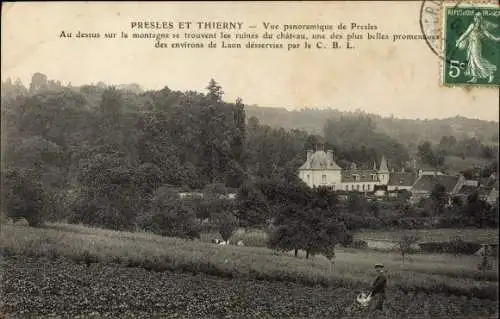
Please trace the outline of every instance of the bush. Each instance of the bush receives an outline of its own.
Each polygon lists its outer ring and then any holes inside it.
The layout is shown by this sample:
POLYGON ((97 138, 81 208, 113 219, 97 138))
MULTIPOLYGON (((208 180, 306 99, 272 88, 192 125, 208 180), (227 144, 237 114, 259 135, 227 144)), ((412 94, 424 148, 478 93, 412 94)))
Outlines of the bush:
POLYGON ((358 214, 350 214, 348 213, 341 216, 341 220, 344 224, 347 230, 364 229, 380 229, 385 227, 385 224, 383 220, 372 216, 362 216, 358 214))
POLYGON ((116 230, 130 230, 132 222, 124 212, 117 207, 112 205, 106 206, 102 203, 100 199, 92 200, 85 198, 79 198, 74 204, 73 213, 68 220, 71 223, 77 223, 116 230))
POLYGON ((152 215, 151 219, 150 228, 153 232, 163 236, 185 238, 192 239, 200 237, 201 226, 197 223, 195 214, 193 212, 181 207, 173 207, 163 212, 158 212, 152 215))
POLYGON ((471 255, 481 248, 481 244, 472 242, 466 242, 459 239, 454 239, 456 240, 445 242, 434 242, 420 243, 419 246, 423 252, 432 253, 445 253, 460 254, 471 255))
POLYGON ((43 221, 43 215, 47 208, 47 197, 41 185, 32 179, 28 177, 28 175, 19 170, 12 169, 4 173, 3 176, 2 195, 4 203, 2 208, 7 211, 7 216, 15 220, 22 218, 26 219, 28 221, 29 225, 35 227, 41 225, 43 221))
POLYGON ((396 218, 392 220, 391 221, 391 226, 395 228, 406 229, 415 229, 419 227, 417 226, 419 223, 417 218, 409 217, 405 217, 407 218, 396 218))
POLYGON ((465 227, 474 226, 474 221, 470 218, 469 218, 462 216, 455 215, 453 216, 448 216, 440 218, 439 222, 438 223, 437 228, 460 228, 465 227))
POLYGON ((434 228, 439 225, 439 219, 432 217, 405 217, 395 216, 390 219, 386 221, 386 227, 398 229, 404 229, 408 230, 413 229, 423 229, 434 228))
POLYGON ((200 227, 200 232, 203 233, 209 233, 218 232, 218 225, 211 221, 206 221, 208 222, 202 221, 201 220, 200 227))
MULTIPOLYGON (((441 227, 441 226, 448 221, 444 221, 435 217, 403 217, 399 214, 395 215, 386 216, 382 218, 378 218, 371 216, 363 216, 355 214, 343 214, 341 218, 348 230, 363 229, 385 229, 389 228, 396 229, 424 229, 441 227)), ((454 228, 452 226, 442 228, 454 228)), ((462 225, 458 226, 462 228, 462 225)))
POLYGON ((266 247, 268 242, 269 235, 264 230, 254 229, 245 230, 239 229, 241 230, 236 231, 231 238, 231 243, 235 244, 239 241, 242 240, 245 246, 258 247, 266 247))
POLYGON ((346 232, 341 235, 339 239, 339 244, 340 244, 345 247, 347 247, 352 246, 354 239, 352 234, 346 232))
POLYGON ((44 215, 44 220, 51 222, 63 220, 69 217, 68 214, 70 212, 72 207, 69 203, 70 199, 68 197, 64 192, 60 191, 53 190, 51 191, 45 191, 46 197, 45 203, 46 203, 43 215, 44 215))
POLYGON ((193 210, 189 206, 183 205, 179 202, 172 202, 154 206, 151 211, 144 212, 139 215, 136 221, 136 227, 140 230, 147 231, 164 236, 190 239, 199 238, 202 230, 205 225, 197 218, 193 210))
POLYGON ((235 216, 231 213, 227 213, 217 219, 218 229, 224 241, 228 241, 238 226, 238 221, 235 216))
POLYGON ((364 249, 368 248, 368 243, 366 241, 362 240, 354 240, 351 246, 353 248, 360 249, 364 249))

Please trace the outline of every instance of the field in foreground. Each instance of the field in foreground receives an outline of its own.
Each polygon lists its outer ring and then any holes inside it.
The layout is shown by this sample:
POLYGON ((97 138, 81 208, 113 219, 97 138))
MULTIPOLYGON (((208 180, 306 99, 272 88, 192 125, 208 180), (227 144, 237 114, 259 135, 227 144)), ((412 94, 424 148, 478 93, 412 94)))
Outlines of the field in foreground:
MULTIPOLYGON (((0 261, 3 269, 2 288, 3 302, 0 311, 16 318, 37 317, 52 318, 238 318, 353 318, 358 312, 349 315, 348 310, 358 290, 342 287, 308 287, 294 283, 258 281, 241 278, 228 279, 201 274, 196 275, 166 271, 162 272, 148 271, 142 268, 128 267, 121 265, 96 263, 88 266, 63 258, 50 259, 24 256, 9 256, 0 261)), ((387 318, 494 318, 499 306, 493 301, 439 294, 407 293, 397 290, 389 292, 386 307, 387 318)))
MULTIPOLYGON (((206 298, 203 291, 211 287, 204 280, 208 278, 229 285, 213 292, 231 305, 251 309, 264 307, 262 316, 255 314, 249 317, 284 317, 278 311, 291 311, 286 317, 321 317, 325 315, 338 317, 359 291, 368 289, 374 277, 373 264, 381 262, 386 265, 389 281, 388 293, 395 303, 391 306, 396 317, 409 317, 401 313, 407 308, 439 312, 455 318, 467 316, 491 315, 498 310, 498 269, 496 264, 491 271, 481 272, 476 269, 478 259, 474 256, 464 256, 420 254, 411 256, 403 265, 399 254, 338 248, 334 265, 321 255, 308 260, 260 247, 219 246, 201 241, 191 241, 163 237, 147 233, 128 233, 64 224, 50 224, 46 229, 4 225, 0 234, 0 252, 6 257, 4 293, 13 293, 2 307, 4 312, 17 313, 23 309, 42 309, 46 303, 51 310, 51 298, 57 299, 69 293, 60 291, 49 280, 66 282, 70 291, 72 285, 83 291, 68 304, 87 302, 87 306, 102 295, 103 312, 120 313, 131 307, 138 313, 152 311, 164 314, 187 310, 169 310, 172 305, 167 305, 168 298, 181 298, 181 309, 191 302, 181 296, 195 294, 193 307, 203 307, 197 304, 206 298), (287 295, 287 288, 318 292, 311 301, 310 311, 293 310, 300 294, 285 300, 265 301, 287 295), (144 287, 137 287, 138 292, 151 289, 152 297, 121 302, 128 295, 137 293, 123 288, 104 288, 120 282, 126 286, 135 282, 135 275, 144 287), (274 291, 261 301, 265 306, 253 305, 254 299, 261 300, 245 290, 247 286, 256 291, 274 291), (185 282, 177 288, 174 278, 199 278, 197 287, 185 282), (330 296, 329 307, 315 309, 312 305, 321 304, 321 293, 330 296), (37 295, 20 299, 15 301, 16 291, 37 295), (123 271, 125 277, 113 278, 115 271, 118 277, 123 271), (234 289, 233 297, 223 297, 234 289), (162 296, 170 290, 169 294, 177 297, 162 296), (93 274, 85 275, 90 270, 93 274)), ((240 317, 252 311, 242 310, 229 317, 240 317)), ((65 311, 73 306, 65 304, 57 313, 65 311)), ((216 299, 209 304, 219 304, 216 299)), ((186 313, 180 317, 192 316, 186 313)))

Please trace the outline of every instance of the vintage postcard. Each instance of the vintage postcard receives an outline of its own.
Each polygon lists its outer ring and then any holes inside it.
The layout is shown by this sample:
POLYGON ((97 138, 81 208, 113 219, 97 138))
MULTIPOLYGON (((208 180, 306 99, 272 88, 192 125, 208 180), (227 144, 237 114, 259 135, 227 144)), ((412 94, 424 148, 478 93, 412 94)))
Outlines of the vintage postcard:
POLYGON ((45 2, 3 2, 1 25, 1 125, 0 318, 498 318, 499 158, 500 11, 498 1, 424 1, 401 1, 45 2))

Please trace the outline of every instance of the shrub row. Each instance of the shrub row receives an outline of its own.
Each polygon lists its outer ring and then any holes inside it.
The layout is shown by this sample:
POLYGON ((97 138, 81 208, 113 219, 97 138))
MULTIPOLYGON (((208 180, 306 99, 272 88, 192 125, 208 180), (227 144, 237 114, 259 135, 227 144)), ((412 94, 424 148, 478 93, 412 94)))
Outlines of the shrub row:
POLYGON ((354 215, 343 215, 342 218, 348 229, 385 229, 390 228, 395 229, 420 229, 439 228, 440 220, 434 217, 410 217, 392 216, 388 218, 378 218, 371 216, 362 216, 352 214, 354 215))
POLYGON ((473 242, 467 242, 459 240, 443 242, 428 242, 418 244, 423 252, 434 253, 448 253, 459 254, 472 255, 481 248, 481 244, 473 242))
POLYGON ((362 240, 354 240, 351 244, 346 247, 349 247, 359 249, 364 249, 368 248, 368 243, 366 241, 362 240))
POLYGON ((423 229, 446 228, 459 228, 475 226, 480 227, 483 225, 497 226, 497 224, 488 222, 484 222, 481 224, 476 220, 472 218, 465 218, 461 216, 421 217, 402 217, 398 215, 392 216, 387 216, 383 218, 379 218, 372 216, 365 216, 353 214, 344 214, 342 218, 348 229, 385 229, 389 228, 398 229, 423 229))

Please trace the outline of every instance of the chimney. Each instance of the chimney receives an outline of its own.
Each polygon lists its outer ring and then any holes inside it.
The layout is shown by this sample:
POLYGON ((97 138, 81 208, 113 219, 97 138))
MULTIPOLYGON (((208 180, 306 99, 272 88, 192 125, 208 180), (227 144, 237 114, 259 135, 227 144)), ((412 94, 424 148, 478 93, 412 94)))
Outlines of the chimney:
POLYGON ((307 161, 311 161, 310 160, 312 156, 313 152, 314 151, 310 150, 305 151, 307 152, 307 161))
POLYGON ((327 152, 328 158, 332 163, 333 161, 333 150, 328 150, 327 152))

